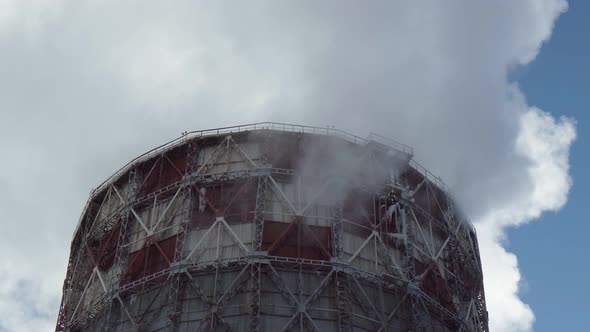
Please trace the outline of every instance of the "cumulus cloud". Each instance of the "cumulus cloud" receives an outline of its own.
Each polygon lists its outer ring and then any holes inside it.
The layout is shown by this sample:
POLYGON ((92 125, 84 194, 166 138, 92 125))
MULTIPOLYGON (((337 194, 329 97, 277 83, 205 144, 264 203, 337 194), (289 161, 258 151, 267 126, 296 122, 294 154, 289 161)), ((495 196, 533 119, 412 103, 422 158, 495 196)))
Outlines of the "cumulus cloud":
POLYGON ((414 146, 418 160, 444 178, 478 228, 492 331, 529 331, 535 315, 518 297, 520 275, 516 256, 503 249, 504 230, 533 220, 546 210, 557 210, 565 203, 571 180, 568 175, 568 152, 575 135, 575 122, 568 118, 555 119, 551 114, 530 106, 517 86, 506 78, 511 69, 531 62, 551 33, 556 19, 568 6, 563 0, 526 0, 513 2, 429 1, 360 3, 355 1, 247 2, 166 2, 62 1, 0 1, 0 49, 4 50, 0 68, 0 147, 5 157, 0 167, 0 221, 6 237, 0 244, 0 318, 0 330, 51 330, 55 322, 71 234, 90 189, 130 158, 185 130, 268 120, 335 126, 361 134, 375 131, 414 146))
POLYGON ((511 202, 497 206, 491 206, 478 220, 479 241, 481 254, 484 260, 484 280, 487 293, 487 304, 492 316, 492 328, 501 331, 531 331, 534 315, 530 307, 518 300, 518 290, 523 278, 518 269, 517 257, 502 247, 505 227, 519 225, 538 218, 543 211, 556 211, 565 204, 571 184, 571 179, 568 174, 569 165, 568 160, 569 147, 575 138, 575 123, 570 118, 560 118, 557 122, 551 115, 533 107, 521 115, 519 135, 516 142, 516 151, 528 159, 530 163, 527 169, 530 185, 520 192, 510 192, 511 202))

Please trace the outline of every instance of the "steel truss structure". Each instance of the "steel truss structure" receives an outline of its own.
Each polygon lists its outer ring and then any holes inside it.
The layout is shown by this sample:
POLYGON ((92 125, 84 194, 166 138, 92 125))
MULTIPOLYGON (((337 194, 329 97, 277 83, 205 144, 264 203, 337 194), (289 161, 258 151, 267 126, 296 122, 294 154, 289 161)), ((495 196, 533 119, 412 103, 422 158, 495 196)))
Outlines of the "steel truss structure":
POLYGON ((334 331, 488 331, 481 265, 475 229, 463 218, 440 181, 413 160, 412 149, 374 134, 365 139, 330 128, 319 128, 273 123, 256 124, 187 133, 133 160, 93 191, 85 207, 73 238, 56 331, 334 331))

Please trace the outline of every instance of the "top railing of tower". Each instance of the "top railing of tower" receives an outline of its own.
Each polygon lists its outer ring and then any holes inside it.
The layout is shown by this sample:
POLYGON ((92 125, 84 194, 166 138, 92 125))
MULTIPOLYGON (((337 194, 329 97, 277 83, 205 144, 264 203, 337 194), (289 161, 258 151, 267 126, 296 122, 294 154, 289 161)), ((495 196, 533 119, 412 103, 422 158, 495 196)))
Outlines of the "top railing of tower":
POLYGON ((264 122, 258 123, 211 129, 187 132, 186 135, 190 135, 198 137, 204 136, 226 134, 234 132, 239 132, 265 129, 285 132, 302 133, 330 136, 341 138, 353 143, 363 145, 373 141, 377 141, 402 152, 413 155, 413 148, 409 146, 373 133, 366 138, 360 137, 333 127, 321 127, 298 125, 274 122, 264 122))
POLYGON ((140 155, 133 159, 110 176, 91 192, 91 196, 100 192, 111 184, 137 164, 149 159, 175 146, 183 143, 190 139, 201 137, 213 136, 257 130, 271 130, 285 132, 312 134, 326 136, 337 137, 359 145, 365 145, 372 141, 378 142, 413 157, 413 149, 409 146, 373 133, 366 138, 354 135, 333 127, 319 127, 299 125, 275 122, 263 122, 211 129, 183 132, 181 136, 174 139, 152 149, 140 155))
MULTIPOLYGON (((409 163, 412 167, 418 171, 430 181, 447 193, 449 191, 446 185, 439 176, 437 176, 428 170, 414 159, 410 159, 409 163)), ((402 146, 407 147, 406 145, 400 143, 378 134, 371 132, 367 139, 369 141, 375 141, 388 146, 396 148, 396 146, 401 144, 402 146)), ((413 149, 409 147, 409 152, 403 150, 398 148, 400 150, 407 153, 411 156, 413 156, 413 149)))

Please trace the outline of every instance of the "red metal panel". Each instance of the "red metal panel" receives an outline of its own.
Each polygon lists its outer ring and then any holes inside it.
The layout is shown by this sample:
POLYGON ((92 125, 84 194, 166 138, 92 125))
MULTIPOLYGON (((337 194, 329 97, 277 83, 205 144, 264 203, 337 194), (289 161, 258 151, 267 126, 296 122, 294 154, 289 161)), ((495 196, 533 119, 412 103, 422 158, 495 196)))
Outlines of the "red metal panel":
POLYGON ((118 245, 118 241, 120 230, 120 223, 118 223, 116 227, 111 230, 107 238, 103 240, 101 247, 102 248, 98 258, 98 266, 102 271, 106 271, 110 269, 114 262, 116 252, 118 245))
POLYGON ((351 222, 343 222, 343 229, 345 233, 353 234, 363 238, 369 237, 372 232, 372 228, 371 230, 369 223, 360 224, 351 222))
MULTIPOLYGON (((239 223, 247 223, 252 222, 256 203, 256 178, 252 178, 247 181, 240 183, 228 183, 205 187, 205 194, 203 195, 198 193, 193 205, 192 222, 193 227, 206 227, 212 224, 217 216, 224 216, 225 220, 230 224, 239 223), (200 205, 206 203, 201 212, 200 205)), ((195 188, 195 191, 200 190, 195 188)))
POLYGON ((182 146, 172 150, 153 160, 142 165, 141 171, 146 177, 140 190, 140 197, 148 194, 181 180, 186 168, 186 164, 187 146, 182 146))
POLYGON ((418 276, 422 275, 420 287, 425 293, 452 311, 454 310, 450 293, 447 282, 439 273, 436 267, 429 267, 418 260, 414 259, 414 264, 416 275, 418 276))
POLYGON ((224 188, 224 184, 206 187, 204 189, 204 193, 201 192, 202 188, 194 188, 195 192, 195 197, 192 214, 192 226, 199 228, 210 226, 215 220, 219 212, 221 198, 224 188))
POLYGON ((343 218, 350 221, 369 227, 374 223, 375 219, 374 204, 374 195, 360 190, 352 190, 345 199, 343 205, 343 218))
POLYGON ((257 188, 256 183, 257 178, 252 178, 240 185, 235 185, 229 190, 225 191, 224 204, 224 214, 225 220, 229 223, 249 223, 253 221, 254 217, 254 212, 256 205, 256 192, 257 188))
POLYGON ((95 239, 87 243, 86 247, 93 263, 98 266, 100 270, 105 271, 109 269, 113 265, 115 256, 120 229, 120 226, 117 222, 117 226, 109 230, 99 239, 95 239))
POLYGON ((293 224, 287 223, 269 221, 265 221, 264 225, 262 245, 263 250, 270 250, 269 254, 279 256, 323 260, 329 260, 332 251, 331 242, 331 228, 318 226, 305 226, 298 222, 293 224), (276 245, 272 245, 278 240, 279 241, 276 245), (309 228, 309 231, 304 228, 309 228))
POLYGON ((160 271, 169 267, 169 262, 174 259, 176 244, 176 235, 168 238, 151 244, 147 244, 141 249, 130 254, 128 260, 128 269, 125 277, 122 283, 125 284, 160 271))

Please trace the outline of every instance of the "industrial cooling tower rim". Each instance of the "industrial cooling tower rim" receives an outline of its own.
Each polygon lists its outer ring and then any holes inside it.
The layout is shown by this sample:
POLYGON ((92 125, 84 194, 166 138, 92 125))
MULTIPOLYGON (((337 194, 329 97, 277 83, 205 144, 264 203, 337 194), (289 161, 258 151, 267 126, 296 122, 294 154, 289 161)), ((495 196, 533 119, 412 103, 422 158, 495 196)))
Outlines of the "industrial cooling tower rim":
MULTIPOLYGON (((409 164, 440 189, 448 194, 449 190, 440 177, 435 175, 429 171, 419 163, 413 159, 414 154, 413 147, 372 132, 365 138, 350 133, 333 127, 321 127, 275 122, 260 122, 240 125, 190 131, 184 132, 178 137, 156 147, 134 158, 115 172, 94 189, 92 189, 88 199, 82 211, 85 211, 88 205, 96 195, 100 193, 106 188, 135 166, 186 142, 191 139, 203 137, 212 137, 227 134, 266 130, 336 137, 358 145, 365 145, 371 142, 377 142, 389 148, 407 155, 409 164)), ((78 232, 84 213, 82 213, 75 230, 74 235, 78 232)))

